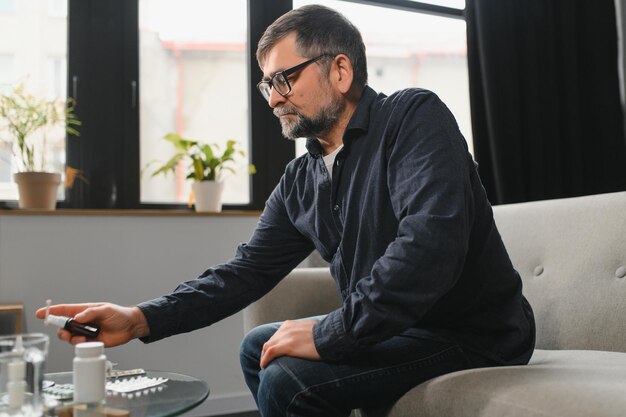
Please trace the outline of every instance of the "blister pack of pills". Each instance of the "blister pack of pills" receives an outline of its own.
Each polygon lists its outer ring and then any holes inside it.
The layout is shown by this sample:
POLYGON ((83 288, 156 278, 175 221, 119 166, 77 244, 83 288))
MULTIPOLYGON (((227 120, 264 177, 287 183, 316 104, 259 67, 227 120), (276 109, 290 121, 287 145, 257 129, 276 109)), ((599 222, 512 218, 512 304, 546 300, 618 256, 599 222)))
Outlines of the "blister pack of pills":
POLYGON ((115 379, 106 383, 106 390, 118 393, 128 393, 158 386, 168 381, 168 378, 153 378, 145 376, 135 376, 137 377, 115 379))
POLYGON ((43 394, 54 399, 62 401, 69 400, 73 398, 74 388, 73 384, 67 383, 69 384, 57 384, 43 388, 43 394))

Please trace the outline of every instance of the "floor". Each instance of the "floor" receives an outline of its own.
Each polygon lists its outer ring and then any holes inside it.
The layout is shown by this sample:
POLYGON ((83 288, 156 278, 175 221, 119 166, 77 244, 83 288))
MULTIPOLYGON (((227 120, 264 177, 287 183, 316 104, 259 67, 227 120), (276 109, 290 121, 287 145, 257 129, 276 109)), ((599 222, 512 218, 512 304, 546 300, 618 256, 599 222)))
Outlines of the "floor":
POLYGON ((222 416, 223 417, 260 417, 260 414, 257 412, 259 411, 250 411, 252 412, 239 413, 235 414, 231 414, 222 416))

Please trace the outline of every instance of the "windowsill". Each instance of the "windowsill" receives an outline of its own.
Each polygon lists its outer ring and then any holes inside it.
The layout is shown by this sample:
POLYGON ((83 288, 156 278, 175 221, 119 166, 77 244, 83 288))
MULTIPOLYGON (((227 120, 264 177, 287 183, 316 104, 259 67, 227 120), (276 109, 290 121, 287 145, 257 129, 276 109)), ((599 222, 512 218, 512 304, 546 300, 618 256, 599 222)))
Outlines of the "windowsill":
POLYGON ((122 210, 118 209, 114 210, 102 209, 67 209, 45 210, 13 209, 0 209, 0 216, 5 215, 20 215, 59 216, 150 216, 173 217, 255 217, 261 216, 261 211, 251 210, 239 210, 225 211, 217 213, 213 212, 209 213, 199 213, 189 210, 158 210, 150 209, 122 210))

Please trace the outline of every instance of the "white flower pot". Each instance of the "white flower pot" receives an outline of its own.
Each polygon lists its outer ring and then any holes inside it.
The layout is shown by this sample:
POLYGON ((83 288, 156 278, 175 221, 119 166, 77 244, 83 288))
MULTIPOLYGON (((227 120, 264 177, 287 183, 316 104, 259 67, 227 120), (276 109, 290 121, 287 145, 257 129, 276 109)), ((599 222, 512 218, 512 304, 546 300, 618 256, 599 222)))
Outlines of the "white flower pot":
POLYGON ((19 208, 28 209, 54 210, 56 206, 56 200, 57 190, 61 180, 61 176, 59 173, 37 172, 22 172, 14 174, 14 179, 17 184, 19 196, 19 208))
POLYGON ((195 212, 222 212, 222 195, 224 186, 222 182, 210 181, 201 181, 192 183, 192 188, 195 198, 195 212))

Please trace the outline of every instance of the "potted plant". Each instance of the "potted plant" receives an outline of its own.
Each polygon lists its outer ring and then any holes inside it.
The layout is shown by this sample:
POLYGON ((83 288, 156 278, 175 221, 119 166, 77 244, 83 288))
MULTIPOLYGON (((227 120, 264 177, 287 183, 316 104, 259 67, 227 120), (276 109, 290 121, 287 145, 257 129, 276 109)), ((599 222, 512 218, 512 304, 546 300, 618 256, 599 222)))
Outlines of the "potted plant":
MULTIPOLYGON (((223 179, 225 172, 235 173, 235 157, 246 155, 243 151, 239 149, 236 141, 228 140, 223 151, 219 145, 203 143, 183 137, 177 133, 169 133, 164 136, 165 140, 173 144, 178 152, 165 163, 152 173, 152 177, 170 172, 175 172, 176 168, 180 161, 187 159, 189 163, 187 178, 193 180, 190 204, 195 200, 195 211, 200 212, 220 212, 222 208, 223 179)), ((255 165, 250 164, 248 170, 250 174, 256 173, 255 165)))
MULTIPOLYGON (((18 172, 13 175, 18 186, 19 208, 42 209, 54 210, 56 203, 56 192, 61 180, 61 174, 47 171, 46 156, 47 134, 49 130, 64 128, 67 133, 71 135, 80 136, 75 127, 81 124, 74 114, 75 104, 71 99, 66 102, 59 99, 47 99, 30 94, 25 91, 24 86, 20 84, 15 87, 8 93, 0 95, 0 132, 5 133, 1 138, 6 147, 10 148, 18 164, 18 172)), ((77 175, 77 170, 68 166, 68 173, 67 180, 72 180, 77 175)))

